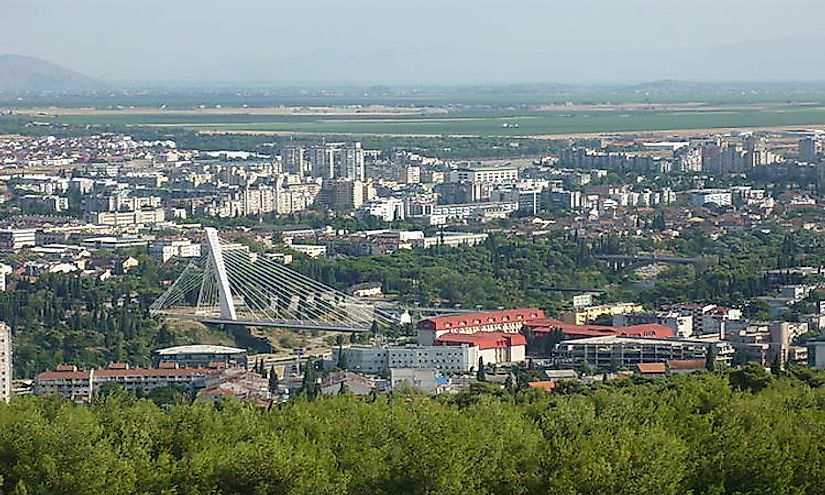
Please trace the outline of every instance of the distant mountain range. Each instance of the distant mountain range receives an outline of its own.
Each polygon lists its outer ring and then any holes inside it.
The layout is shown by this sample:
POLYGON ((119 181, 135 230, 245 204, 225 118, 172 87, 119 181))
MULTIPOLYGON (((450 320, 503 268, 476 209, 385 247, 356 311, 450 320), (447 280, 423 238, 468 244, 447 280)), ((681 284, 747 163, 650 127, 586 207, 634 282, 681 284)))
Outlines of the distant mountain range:
POLYGON ((98 90, 105 89, 107 85, 102 82, 38 58, 16 55, 0 55, 0 94, 35 93, 86 93, 98 90))
POLYGON ((216 82, 227 75, 248 73, 247 62, 238 60, 222 64, 216 60, 215 82, 141 88, 134 85, 118 87, 38 58, 18 55, 0 55, 0 98, 6 99, 20 95, 62 95, 107 92, 138 94, 233 94, 239 89, 271 95, 303 95, 317 90, 323 96, 329 88, 342 95, 382 94, 389 95, 421 91, 428 94, 534 94, 585 97, 608 94, 648 96, 709 95, 755 92, 793 95, 825 92, 825 65, 817 63, 819 53, 825 52, 825 37, 799 37, 714 47, 625 53, 611 53, 609 48, 599 53, 556 51, 549 52, 497 53, 459 49, 393 48, 348 52, 320 52, 281 60, 276 66, 290 68, 270 83, 216 82), (642 83, 559 83, 554 80, 608 81, 616 74, 629 74, 642 83), (358 75, 349 82, 340 82, 342 75, 351 74, 355 67, 358 75), (708 82, 697 82, 698 76, 709 74, 708 82), (665 72, 670 78, 656 79, 665 72), (514 80, 526 81, 522 83, 508 83, 514 80), (455 81, 439 83, 433 80, 455 81))

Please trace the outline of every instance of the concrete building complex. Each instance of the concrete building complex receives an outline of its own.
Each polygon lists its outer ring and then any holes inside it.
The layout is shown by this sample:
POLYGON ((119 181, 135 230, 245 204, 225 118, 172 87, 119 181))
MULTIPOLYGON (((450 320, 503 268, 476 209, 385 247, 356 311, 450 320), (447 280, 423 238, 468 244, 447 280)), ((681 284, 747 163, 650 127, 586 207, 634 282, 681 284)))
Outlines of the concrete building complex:
POLYGON ((456 373, 465 373, 474 369, 478 362, 479 352, 479 347, 464 344, 459 346, 419 346, 411 345, 399 347, 381 347, 353 346, 342 348, 333 348, 333 363, 341 362, 340 354, 344 352, 347 370, 375 374, 383 374, 394 368, 433 369, 443 372, 456 373))

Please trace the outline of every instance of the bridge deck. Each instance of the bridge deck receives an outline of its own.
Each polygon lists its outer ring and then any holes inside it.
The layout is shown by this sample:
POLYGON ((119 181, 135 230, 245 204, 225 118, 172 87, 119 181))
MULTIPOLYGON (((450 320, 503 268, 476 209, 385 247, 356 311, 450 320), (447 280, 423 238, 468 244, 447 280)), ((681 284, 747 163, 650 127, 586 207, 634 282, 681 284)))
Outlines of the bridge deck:
POLYGON ((281 320, 255 320, 237 319, 235 320, 216 317, 200 317, 196 315, 172 314, 162 314, 166 319, 179 320, 198 321, 204 324, 215 325, 231 325, 253 327, 278 328, 302 330, 336 331, 354 333, 366 333, 370 331, 371 327, 360 327, 348 326, 331 323, 281 320))

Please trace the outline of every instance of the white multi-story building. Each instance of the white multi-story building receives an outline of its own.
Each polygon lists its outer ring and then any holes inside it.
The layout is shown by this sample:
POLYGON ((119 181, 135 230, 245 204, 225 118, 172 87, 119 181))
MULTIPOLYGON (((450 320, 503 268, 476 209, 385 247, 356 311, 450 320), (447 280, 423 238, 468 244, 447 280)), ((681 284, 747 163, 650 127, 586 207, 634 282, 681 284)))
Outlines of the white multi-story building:
POLYGON ((151 242, 149 246, 149 253, 163 262, 167 261, 173 257, 188 258, 196 258, 201 256, 201 244, 192 242, 185 239, 183 240, 160 240, 151 242))
POLYGON ((0 402, 8 402, 11 395, 11 387, 13 371, 12 362, 12 338, 11 329, 4 322, 0 322, 0 402))
POLYGON ((0 248, 5 249, 18 250, 27 247, 36 246, 36 229, 2 229, 0 232, 0 248))
POLYGON ((362 218, 366 216, 374 216, 380 218, 386 222, 391 222, 397 220, 403 220, 405 217, 405 204, 403 200, 395 198, 375 198, 363 204, 359 207, 357 212, 358 216, 362 218))
POLYGON ((333 348, 333 363, 340 362, 339 353, 344 352, 347 370, 369 373, 384 373, 394 368, 434 369, 444 372, 466 373, 472 371, 477 364, 479 355, 479 348, 475 346, 464 345, 460 346, 426 346, 411 345, 402 347, 379 347, 353 346, 340 349, 333 348))
POLYGON ((150 390, 154 388, 176 385, 183 386, 193 390, 204 388, 206 377, 213 371, 205 368, 189 368, 181 369, 171 368, 131 369, 125 365, 112 365, 107 369, 80 370, 72 366, 60 366, 57 370, 43 372, 36 377, 34 385, 34 393, 39 395, 58 394, 75 401, 87 401, 93 396, 97 389, 106 383, 114 383, 128 390, 150 390))
POLYGON ((165 213, 163 209, 156 209, 116 212, 106 212, 90 213, 88 216, 89 221, 98 225, 127 226, 161 223, 165 221, 165 213))
POLYGON ((694 191, 691 195, 691 203, 696 206, 702 206, 711 203, 721 206, 732 206, 732 194, 729 190, 713 189, 702 190, 694 191))
POLYGON ((482 167, 478 168, 463 168, 457 169, 451 173, 451 182, 477 182, 497 184, 518 182, 518 169, 514 167, 482 167))

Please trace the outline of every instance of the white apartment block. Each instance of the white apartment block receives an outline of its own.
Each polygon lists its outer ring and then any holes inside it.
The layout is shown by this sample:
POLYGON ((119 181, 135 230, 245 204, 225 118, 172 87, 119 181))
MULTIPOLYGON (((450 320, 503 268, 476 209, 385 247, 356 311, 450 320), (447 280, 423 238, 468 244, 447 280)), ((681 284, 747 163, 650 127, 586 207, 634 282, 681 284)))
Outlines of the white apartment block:
POLYGON ((159 240, 150 243, 149 248, 149 253, 163 262, 167 261, 173 257, 188 258, 196 258, 201 256, 201 243, 194 243, 189 240, 159 240))
POLYGON ((362 218, 366 216, 374 216, 380 218, 386 222, 391 222, 397 220, 403 220, 405 217, 405 205, 403 200, 394 198, 376 198, 367 202, 360 206, 357 212, 358 216, 362 218))
POLYGON ((402 347, 377 347, 353 346, 341 349, 333 348, 333 363, 337 363, 339 359, 339 352, 344 352, 346 357, 347 369, 352 371, 377 374, 386 372, 394 368, 433 369, 445 372, 466 373, 474 369, 478 362, 479 352, 478 347, 465 345, 459 346, 427 346, 410 345, 402 347))
POLYGON ((451 182, 479 182, 497 184, 518 182, 518 169, 514 167, 486 167, 484 168, 461 168, 451 172, 451 182))
POLYGON ((0 232, 0 249, 5 249, 18 250, 27 247, 31 247, 36 245, 36 229, 2 229, 0 232))
POLYGON ((157 209, 115 212, 106 212, 90 213, 88 217, 90 222, 99 225, 124 226, 129 226, 161 223, 165 221, 165 213, 163 209, 157 209))

